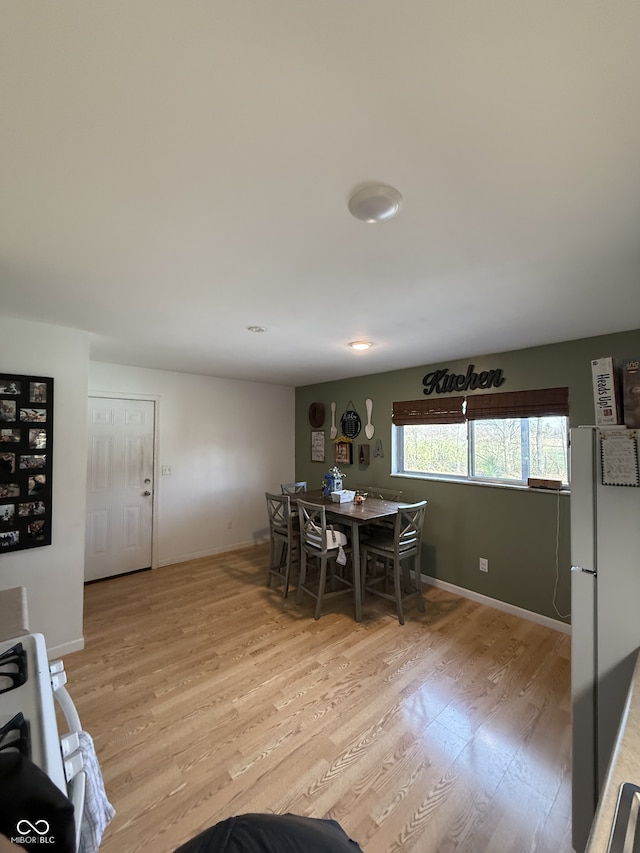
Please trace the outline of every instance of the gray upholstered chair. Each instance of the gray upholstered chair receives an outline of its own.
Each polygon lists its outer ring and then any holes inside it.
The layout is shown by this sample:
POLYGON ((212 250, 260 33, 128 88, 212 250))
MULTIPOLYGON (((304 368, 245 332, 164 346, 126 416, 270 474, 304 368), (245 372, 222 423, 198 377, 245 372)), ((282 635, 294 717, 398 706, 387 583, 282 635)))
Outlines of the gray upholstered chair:
POLYGON ((367 538, 360 543, 361 561, 361 573, 364 592, 370 592, 395 602, 399 623, 404 625, 403 599, 410 595, 415 595, 418 601, 420 610, 424 612, 425 608, 421 587, 420 562, 422 533, 427 501, 421 501, 400 507, 396 516, 393 533, 382 531, 367 538), (414 571, 414 585, 412 586, 410 576, 410 566, 412 562, 414 571), (382 564, 382 573, 376 571, 378 564, 382 564))
POLYGON ((300 572, 296 601, 301 604, 304 594, 308 594, 316 600, 314 618, 319 620, 324 600, 353 590, 353 581, 345 576, 344 568, 336 562, 341 550, 346 554, 348 542, 347 535, 327 524, 325 507, 298 499, 297 503, 300 531, 300 572), (309 577, 310 563, 314 564, 313 568, 317 569, 313 583, 309 577))
POLYGON ((276 494, 265 492, 269 522, 270 536, 270 560, 267 584, 270 588, 273 578, 283 581, 283 597, 287 597, 290 583, 292 567, 298 563, 300 550, 299 545, 300 539, 295 517, 292 515, 290 497, 284 494, 276 494))

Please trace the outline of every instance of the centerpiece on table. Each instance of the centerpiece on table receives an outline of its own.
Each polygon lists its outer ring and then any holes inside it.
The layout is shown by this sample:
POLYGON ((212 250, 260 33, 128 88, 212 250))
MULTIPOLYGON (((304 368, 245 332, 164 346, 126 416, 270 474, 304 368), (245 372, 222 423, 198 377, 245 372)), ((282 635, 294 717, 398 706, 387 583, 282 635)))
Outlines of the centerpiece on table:
POLYGON ((335 466, 325 473, 322 485, 323 493, 325 497, 330 497, 331 492, 343 490, 342 481, 346 476, 337 466, 335 466))

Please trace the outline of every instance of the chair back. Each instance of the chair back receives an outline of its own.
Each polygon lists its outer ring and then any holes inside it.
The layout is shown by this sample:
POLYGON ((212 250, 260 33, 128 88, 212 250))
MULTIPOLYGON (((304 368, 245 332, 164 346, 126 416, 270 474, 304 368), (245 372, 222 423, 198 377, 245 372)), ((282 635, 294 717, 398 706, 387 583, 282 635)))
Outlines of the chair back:
POLYGON ((290 538, 292 531, 292 519, 290 498, 288 494, 277 494, 265 492, 269 522, 270 531, 271 535, 278 535, 290 538))
POLYGON ((327 536, 326 513, 324 506, 310 503, 299 499, 297 503, 300 529, 301 543, 304 549, 320 553, 327 550, 327 536))
POLYGON ((402 558, 418 553, 420 548, 427 501, 422 501, 401 507, 398 511, 395 521, 394 534, 394 551, 402 558))
POLYGON ((307 481, 299 481, 290 483, 282 484, 281 487, 282 494, 294 494, 307 491, 307 481))
POLYGON ((307 553, 322 556, 348 544, 347 535, 342 531, 333 529, 331 525, 327 528, 325 505, 318 505, 298 499, 297 503, 301 543, 302 547, 307 553))
POLYGON ((402 495, 402 490, 388 489, 379 488, 375 486, 360 486, 362 487, 357 487, 359 491, 367 493, 368 497, 392 501, 399 501, 402 495))

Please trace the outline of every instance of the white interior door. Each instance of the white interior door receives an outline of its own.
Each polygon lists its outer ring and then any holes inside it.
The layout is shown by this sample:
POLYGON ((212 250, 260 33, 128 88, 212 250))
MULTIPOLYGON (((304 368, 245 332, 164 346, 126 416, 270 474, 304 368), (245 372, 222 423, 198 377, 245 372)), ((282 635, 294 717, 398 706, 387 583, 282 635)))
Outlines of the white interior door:
POLYGON ((151 567, 153 502, 154 442, 155 405, 153 401, 90 397, 89 401, 86 541, 85 552, 85 581, 93 580, 151 567))

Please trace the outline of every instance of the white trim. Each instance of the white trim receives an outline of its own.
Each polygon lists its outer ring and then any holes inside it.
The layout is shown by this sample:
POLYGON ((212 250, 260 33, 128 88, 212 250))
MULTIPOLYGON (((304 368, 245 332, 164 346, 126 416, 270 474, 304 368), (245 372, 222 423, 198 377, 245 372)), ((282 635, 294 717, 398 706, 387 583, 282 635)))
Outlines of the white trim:
POLYGON ((565 483, 561 489, 553 489, 528 486, 526 483, 514 483, 466 478, 452 476, 429 474, 418 472, 395 471, 390 473, 390 477, 403 478, 424 481, 467 485, 531 492, 557 495, 557 494, 570 496, 571 493, 570 486, 565 483))
POLYGON ((489 597, 484 595, 423 574, 421 578, 423 582, 435 587, 443 589, 482 604, 545 626, 566 634, 571 634, 571 626, 568 624, 489 597))
POLYGON ((268 543, 269 539, 263 539, 259 538, 242 542, 197 552, 194 552, 182 555, 174 556, 166 560, 160 561, 157 565, 158 568, 174 565, 196 559, 207 557, 238 550, 244 550, 258 546, 256 545, 268 543))
POLYGON ((85 646, 84 637, 78 639, 47 648, 47 657, 51 660, 84 649, 85 646))

